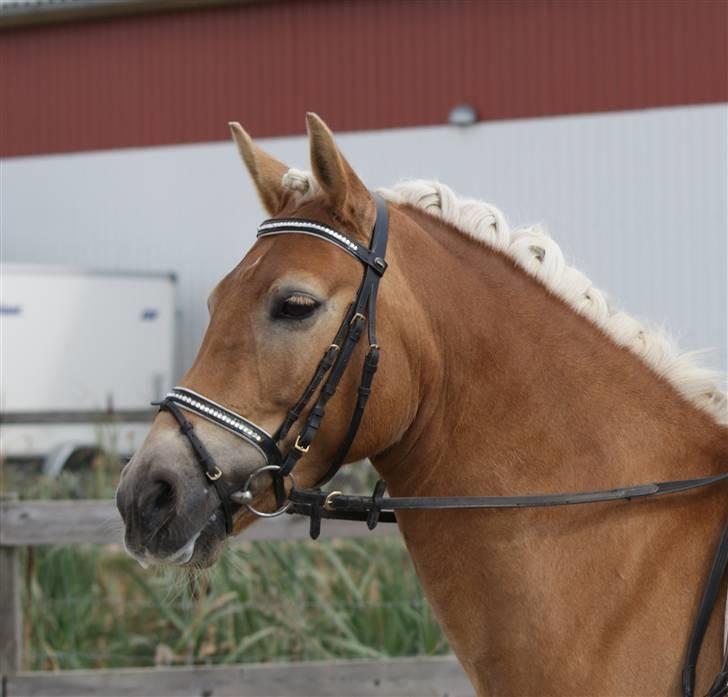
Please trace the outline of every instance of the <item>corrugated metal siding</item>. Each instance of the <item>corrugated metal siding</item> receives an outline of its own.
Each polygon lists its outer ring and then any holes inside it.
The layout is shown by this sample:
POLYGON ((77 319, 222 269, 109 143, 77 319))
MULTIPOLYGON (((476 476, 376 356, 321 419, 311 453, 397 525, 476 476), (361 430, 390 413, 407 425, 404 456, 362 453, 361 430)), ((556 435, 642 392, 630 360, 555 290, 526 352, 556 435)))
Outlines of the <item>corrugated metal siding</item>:
POLYGON ((226 137, 226 121, 236 118, 258 137, 302 133, 304 111, 318 110, 336 130, 343 131, 445 123, 450 107, 464 101, 473 104, 484 120, 728 101, 728 3, 722 0, 639 0, 615 2, 600 0, 457 0, 379 1, 292 0, 115 20, 9 30, 0 34, 0 153, 5 156, 218 140, 226 137))
MULTIPOLYGON (((513 224, 543 221, 572 264, 584 271, 625 310, 665 325, 686 349, 714 348, 720 351, 706 362, 728 369, 728 159, 728 105, 481 124, 465 130, 448 127, 402 129, 340 135, 336 139, 365 182, 372 187, 390 185, 402 177, 439 178, 461 194, 480 197, 500 207, 513 224)), ((36 263, 53 263, 122 269, 172 270, 178 273, 181 309, 182 367, 191 363, 207 322, 206 297, 217 281, 235 265, 253 243, 257 224, 265 217, 233 143, 228 143, 10 160, 4 164, 0 249, 2 260, 36 263)), ((261 143, 277 157, 292 166, 307 167, 308 146, 304 138, 281 138, 261 143)))

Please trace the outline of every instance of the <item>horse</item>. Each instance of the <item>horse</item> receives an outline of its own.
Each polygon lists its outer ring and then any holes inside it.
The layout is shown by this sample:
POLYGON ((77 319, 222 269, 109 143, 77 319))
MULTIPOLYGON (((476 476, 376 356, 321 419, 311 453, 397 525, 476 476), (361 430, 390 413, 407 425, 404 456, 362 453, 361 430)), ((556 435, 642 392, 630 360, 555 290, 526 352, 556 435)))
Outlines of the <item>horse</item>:
MULTIPOLYGON (((446 496, 587 490, 724 474, 728 458, 727 407, 716 375, 609 303, 584 274, 567 265, 557 244, 539 227, 512 230, 497 207, 460 198, 439 182, 409 181, 380 192, 388 222, 387 270, 377 297, 377 345, 357 344, 330 400, 316 441, 303 447, 295 434, 308 415, 294 411, 294 426, 279 434, 281 451, 296 452, 296 485, 314 488, 328 470, 348 430, 362 366, 372 351, 381 347, 381 358, 366 412, 346 454, 345 463, 369 458, 393 496, 446 496)), ((681 663, 726 512, 726 483, 673 496, 572 507, 513 510, 398 511, 397 522, 425 594, 478 695, 678 695, 681 663)), ((263 448, 255 441, 273 433, 318 369, 321 352, 341 349, 330 341, 351 316, 351 304, 361 286, 361 259, 316 234, 263 235, 209 296, 209 324, 194 362, 179 383, 186 395, 204 395, 203 407, 221 414, 218 424, 201 410, 160 409, 143 444, 124 469, 115 500, 125 523, 125 547, 138 561, 204 568, 217 561, 228 535, 240 533, 259 518, 250 511, 274 512, 288 488, 277 488, 263 448), (249 499, 226 513, 221 492, 246 487, 249 499), (232 413, 254 436, 241 441, 224 420, 232 413), (215 465, 200 473, 199 452, 215 465)), ((231 124, 232 135, 273 226, 303 221, 366 250, 380 208, 338 148, 329 127, 315 114, 307 114, 311 173, 289 168, 256 145, 238 123, 231 124)), ((698 688, 705 691, 721 660, 723 601, 711 615, 699 665, 698 688)))

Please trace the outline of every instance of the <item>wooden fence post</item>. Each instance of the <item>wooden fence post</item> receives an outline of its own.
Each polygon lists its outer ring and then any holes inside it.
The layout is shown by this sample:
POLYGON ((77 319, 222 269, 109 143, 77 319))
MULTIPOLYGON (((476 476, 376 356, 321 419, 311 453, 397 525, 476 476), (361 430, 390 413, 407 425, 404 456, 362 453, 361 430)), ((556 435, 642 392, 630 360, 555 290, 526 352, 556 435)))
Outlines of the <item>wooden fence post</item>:
MULTIPOLYGON (((0 675, 12 675, 20 671, 21 665, 21 625, 22 619, 20 597, 19 555, 17 546, 4 546, 0 539, 0 675)), ((17 493, 0 494, 0 509, 4 502, 17 500, 17 493)))

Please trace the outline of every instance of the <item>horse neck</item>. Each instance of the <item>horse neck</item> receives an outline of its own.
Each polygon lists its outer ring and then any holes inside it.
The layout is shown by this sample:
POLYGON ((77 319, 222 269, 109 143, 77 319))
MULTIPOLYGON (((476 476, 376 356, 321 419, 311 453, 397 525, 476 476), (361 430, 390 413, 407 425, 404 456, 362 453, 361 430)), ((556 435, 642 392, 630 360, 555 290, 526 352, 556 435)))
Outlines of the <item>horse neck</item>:
POLYGON ((718 473, 728 459, 728 431, 683 398, 668 382, 658 377, 638 357, 618 346, 505 256, 418 210, 402 207, 395 210, 391 251, 418 307, 411 310, 428 318, 426 323, 408 327, 411 364, 419 366, 420 383, 409 412, 416 414, 403 439, 375 462, 394 494, 506 494, 614 487, 633 483, 718 473))

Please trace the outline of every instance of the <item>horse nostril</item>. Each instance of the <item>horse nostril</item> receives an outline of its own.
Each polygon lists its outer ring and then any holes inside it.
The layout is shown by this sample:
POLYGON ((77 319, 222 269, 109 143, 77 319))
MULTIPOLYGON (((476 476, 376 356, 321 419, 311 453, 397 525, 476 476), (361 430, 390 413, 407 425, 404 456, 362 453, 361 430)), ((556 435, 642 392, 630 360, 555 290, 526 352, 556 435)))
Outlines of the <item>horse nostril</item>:
POLYGON ((162 480, 158 480, 154 482, 155 489, 151 502, 151 506, 159 511, 163 511, 172 507, 175 500, 175 494, 174 489, 169 482, 162 480))

